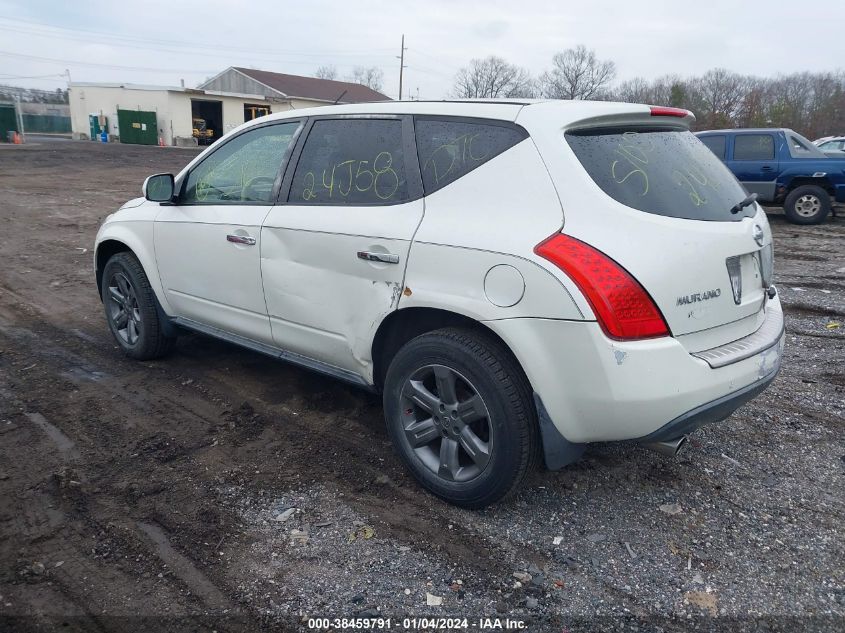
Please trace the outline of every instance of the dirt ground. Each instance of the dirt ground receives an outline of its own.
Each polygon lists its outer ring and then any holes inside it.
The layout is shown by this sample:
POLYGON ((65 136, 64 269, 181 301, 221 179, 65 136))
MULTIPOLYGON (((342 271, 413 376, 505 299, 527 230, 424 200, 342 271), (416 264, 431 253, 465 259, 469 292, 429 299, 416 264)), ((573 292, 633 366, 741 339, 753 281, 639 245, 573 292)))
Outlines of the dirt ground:
POLYGON ((412 616, 467 617, 470 630, 484 630, 482 618, 511 618, 539 631, 640 630, 845 631, 845 254, 845 209, 822 226, 796 227, 775 212, 769 217, 776 237, 776 281, 786 308, 788 336, 784 368, 772 387, 725 422, 698 431, 681 457, 670 460, 633 445, 595 445, 580 462, 557 473, 534 473, 516 498, 479 513, 460 510, 427 495, 407 476, 389 446, 378 398, 345 385, 199 335, 183 336, 173 357, 143 364, 122 356, 110 337, 94 285, 91 248, 100 221, 127 199, 136 196, 145 175, 180 169, 196 152, 169 148, 46 142, 0 148, 0 631, 283 630, 308 627, 308 618, 392 617, 392 628, 413 629, 412 616))

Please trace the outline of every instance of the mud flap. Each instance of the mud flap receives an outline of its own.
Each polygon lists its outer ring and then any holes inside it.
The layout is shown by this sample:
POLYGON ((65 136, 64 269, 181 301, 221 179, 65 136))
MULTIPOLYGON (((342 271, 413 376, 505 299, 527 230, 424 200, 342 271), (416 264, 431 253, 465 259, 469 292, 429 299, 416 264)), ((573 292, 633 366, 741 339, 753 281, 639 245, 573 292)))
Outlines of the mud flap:
POLYGON ((547 469, 554 471, 577 461, 586 449, 586 444, 571 443, 562 436, 552 421, 539 395, 536 392, 533 394, 537 411, 545 462, 547 469))
POLYGON ((154 291, 153 293, 156 310, 161 328, 162 333, 165 337, 172 338, 177 337, 181 333, 179 329, 173 321, 164 311, 154 291))

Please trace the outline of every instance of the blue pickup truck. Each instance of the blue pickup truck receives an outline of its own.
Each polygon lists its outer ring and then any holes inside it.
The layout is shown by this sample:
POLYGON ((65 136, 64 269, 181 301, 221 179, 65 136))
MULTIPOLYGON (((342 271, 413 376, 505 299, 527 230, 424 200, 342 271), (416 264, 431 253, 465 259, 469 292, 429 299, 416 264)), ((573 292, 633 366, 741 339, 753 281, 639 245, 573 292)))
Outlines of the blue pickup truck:
POLYGON ((815 224, 823 222, 832 209, 832 201, 845 202, 845 158, 834 158, 827 155, 805 138, 791 129, 734 129, 705 131, 696 133, 700 140, 723 161, 750 193, 756 193, 761 203, 782 204, 787 220, 797 224, 815 224))

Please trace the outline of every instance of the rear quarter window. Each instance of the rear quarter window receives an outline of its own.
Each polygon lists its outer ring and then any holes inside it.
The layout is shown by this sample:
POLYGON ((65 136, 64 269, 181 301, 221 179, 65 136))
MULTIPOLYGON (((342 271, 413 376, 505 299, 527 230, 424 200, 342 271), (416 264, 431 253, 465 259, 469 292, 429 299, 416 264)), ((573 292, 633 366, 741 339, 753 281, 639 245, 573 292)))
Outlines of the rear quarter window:
POLYGON ((787 132, 788 149, 792 158, 825 158, 823 151, 811 143, 809 140, 798 134, 793 132, 787 132))
POLYGON ((716 155, 689 131, 669 128, 644 127, 624 129, 592 129, 569 132, 565 135, 567 142, 589 175, 608 196, 629 207, 649 213, 678 218, 709 221, 737 221, 746 215, 753 216, 757 209, 752 205, 735 214, 729 210, 746 197, 744 189, 716 155))
POLYGON ((416 141, 425 194, 429 194, 451 183, 525 139, 528 135, 522 128, 504 121, 500 123, 460 120, 430 119, 416 117, 415 122, 416 141))

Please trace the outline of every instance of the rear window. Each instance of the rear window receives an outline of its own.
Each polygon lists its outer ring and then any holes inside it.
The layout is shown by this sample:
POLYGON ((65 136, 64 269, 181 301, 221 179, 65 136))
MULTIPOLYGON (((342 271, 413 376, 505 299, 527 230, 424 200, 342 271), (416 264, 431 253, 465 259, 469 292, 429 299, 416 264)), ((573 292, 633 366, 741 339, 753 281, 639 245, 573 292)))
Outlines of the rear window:
POLYGON ((674 129, 649 127, 636 129, 594 129, 566 133, 566 140, 590 176, 605 193, 622 204, 638 210, 663 216, 706 221, 737 221, 746 215, 753 216, 756 211, 753 204, 733 215, 729 210, 746 197, 746 192, 722 162, 691 132, 674 129))

